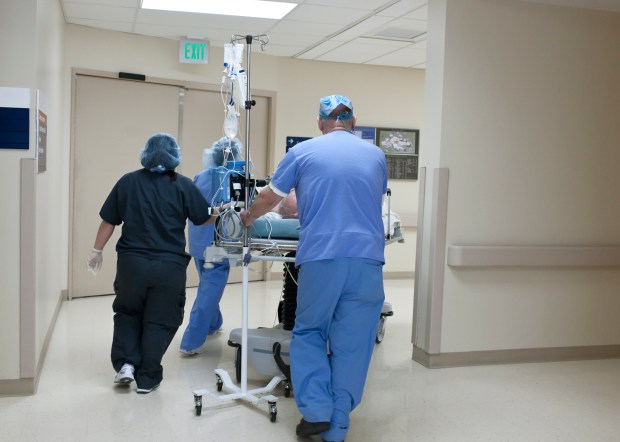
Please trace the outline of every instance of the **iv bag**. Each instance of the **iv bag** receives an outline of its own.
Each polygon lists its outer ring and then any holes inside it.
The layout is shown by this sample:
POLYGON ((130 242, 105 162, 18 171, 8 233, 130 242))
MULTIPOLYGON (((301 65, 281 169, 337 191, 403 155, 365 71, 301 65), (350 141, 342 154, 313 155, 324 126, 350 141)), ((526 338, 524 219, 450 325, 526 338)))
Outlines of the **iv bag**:
POLYGON ((235 55, 234 44, 230 43, 228 43, 224 45, 224 66, 226 67, 230 67, 234 65, 235 61, 235 55))
POLYGON ((233 97, 234 101, 240 106, 244 107, 247 95, 247 77, 246 73, 244 69, 240 68, 240 70, 234 78, 233 97))
POLYGON ((237 114, 233 106, 227 104, 227 110, 224 122, 224 133, 227 138, 232 139, 236 137, 238 128, 238 119, 237 114))
POLYGON ((234 59, 235 67, 240 66, 241 64, 242 59, 243 55, 243 51, 244 45, 242 44, 236 43, 238 44, 234 44, 234 59))

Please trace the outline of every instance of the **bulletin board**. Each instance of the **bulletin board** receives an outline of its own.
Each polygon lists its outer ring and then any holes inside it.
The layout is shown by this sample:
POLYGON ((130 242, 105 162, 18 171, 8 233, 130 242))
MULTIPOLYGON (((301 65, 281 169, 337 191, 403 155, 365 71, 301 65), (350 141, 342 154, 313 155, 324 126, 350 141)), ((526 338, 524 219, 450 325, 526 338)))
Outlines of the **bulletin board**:
POLYGON ((419 129, 413 129, 387 128, 380 127, 360 126, 354 128, 354 133, 360 138, 365 139, 374 144, 383 151, 386 157, 388 173, 388 179, 411 180, 417 180, 418 176, 419 136, 419 129))

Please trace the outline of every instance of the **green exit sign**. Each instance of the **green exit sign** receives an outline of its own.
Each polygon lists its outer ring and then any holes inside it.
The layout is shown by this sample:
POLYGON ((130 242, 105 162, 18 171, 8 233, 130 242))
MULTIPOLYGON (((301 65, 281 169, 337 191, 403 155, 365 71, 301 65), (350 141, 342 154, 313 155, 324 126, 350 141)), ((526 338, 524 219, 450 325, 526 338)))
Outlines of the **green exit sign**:
POLYGON ((209 46, 209 41, 202 39, 193 39, 183 38, 180 40, 179 55, 179 63, 200 64, 208 64, 209 46))

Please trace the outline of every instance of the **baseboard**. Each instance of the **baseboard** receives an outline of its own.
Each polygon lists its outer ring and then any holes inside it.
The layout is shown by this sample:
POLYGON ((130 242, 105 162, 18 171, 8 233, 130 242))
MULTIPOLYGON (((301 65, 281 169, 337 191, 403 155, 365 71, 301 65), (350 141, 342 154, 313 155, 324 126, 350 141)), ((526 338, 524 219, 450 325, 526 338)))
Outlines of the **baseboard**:
POLYGON ((413 346, 412 359, 428 368, 444 368, 468 366, 527 363, 553 362, 587 360, 608 359, 615 359, 620 358, 620 345, 603 345, 599 346, 584 346, 540 348, 461 352, 430 354, 418 347, 413 346))
POLYGON ((29 378, 25 379, 5 380, 0 380, 0 397, 4 397, 27 396, 34 394, 36 390, 36 385, 35 378, 29 378))
POLYGON ((50 322, 38 361, 34 378, 27 378, 11 380, 0 380, 0 397, 15 396, 26 396, 36 394, 37 387, 49 347, 49 345, 57 320, 60 309, 64 300, 68 299, 68 290, 62 290, 58 299, 52 318, 50 322))

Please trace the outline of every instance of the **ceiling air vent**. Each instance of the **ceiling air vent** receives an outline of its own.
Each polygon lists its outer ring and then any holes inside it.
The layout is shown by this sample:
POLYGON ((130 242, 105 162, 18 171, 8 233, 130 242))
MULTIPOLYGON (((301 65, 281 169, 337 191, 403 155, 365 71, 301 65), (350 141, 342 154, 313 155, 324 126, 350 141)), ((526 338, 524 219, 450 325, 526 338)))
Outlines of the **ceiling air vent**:
POLYGON ((363 35, 365 36, 363 37, 370 38, 410 42, 415 42, 423 40, 426 35, 426 31, 417 30, 409 28, 399 27, 386 27, 372 34, 363 35))

